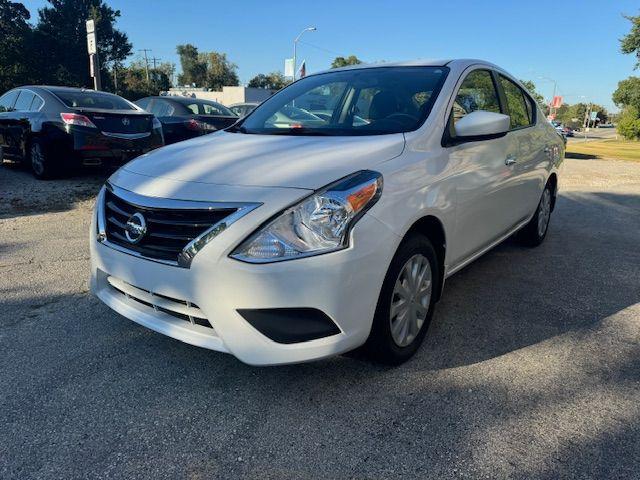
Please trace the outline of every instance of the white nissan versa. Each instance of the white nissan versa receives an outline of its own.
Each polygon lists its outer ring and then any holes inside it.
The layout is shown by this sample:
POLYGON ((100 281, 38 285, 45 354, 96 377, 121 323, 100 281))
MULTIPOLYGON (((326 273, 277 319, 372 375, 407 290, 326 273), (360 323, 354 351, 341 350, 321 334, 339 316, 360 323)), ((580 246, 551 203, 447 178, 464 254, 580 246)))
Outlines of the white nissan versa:
POLYGON ((351 67, 307 76, 277 93, 228 130, 158 149, 125 165, 110 178, 99 194, 91 234, 91 290, 112 309, 140 324, 190 344, 232 354, 246 363, 263 365, 308 361, 360 348, 372 358, 395 365, 408 359, 422 343, 445 279, 512 234, 531 247, 544 241, 558 188, 558 168, 564 156, 564 144, 531 97, 516 80, 498 66, 475 60, 415 62, 351 67))

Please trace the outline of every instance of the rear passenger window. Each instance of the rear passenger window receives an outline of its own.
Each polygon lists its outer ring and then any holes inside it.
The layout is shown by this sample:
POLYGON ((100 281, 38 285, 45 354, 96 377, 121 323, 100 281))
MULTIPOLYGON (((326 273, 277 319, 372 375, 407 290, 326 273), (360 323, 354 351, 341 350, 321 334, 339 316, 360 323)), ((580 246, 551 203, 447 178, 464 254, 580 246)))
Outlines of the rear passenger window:
POLYGON ((15 105, 14 109, 17 111, 29 111, 32 102, 34 98, 34 94, 30 92, 25 90, 21 90, 15 105))
POLYGON ((498 100, 498 96, 491 73, 486 70, 474 70, 466 77, 456 95, 451 114, 450 126, 452 134, 454 134, 453 127, 455 123, 466 115, 474 111, 480 110, 500 113, 500 105, 498 100))
POLYGON ((30 108, 30 111, 37 111, 43 106, 44 102, 41 98, 34 94, 34 98, 30 108))
POLYGON ((159 117, 171 116, 174 111, 174 107, 167 102, 157 99, 153 101, 150 111, 152 113, 156 116, 159 117))
POLYGON ((532 107, 524 91, 512 81, 504 76, 500 75, 500 82, 506 97, 508 114, 511 116, 511 128, 514 129, 529 126, 533 123, 533 114, 532 107))

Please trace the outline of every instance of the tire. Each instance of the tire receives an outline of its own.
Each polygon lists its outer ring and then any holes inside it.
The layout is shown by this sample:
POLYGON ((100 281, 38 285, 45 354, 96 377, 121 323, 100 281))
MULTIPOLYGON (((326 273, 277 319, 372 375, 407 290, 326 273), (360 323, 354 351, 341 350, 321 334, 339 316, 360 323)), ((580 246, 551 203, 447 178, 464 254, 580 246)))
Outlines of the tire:
POLYGON ((537 247, 543 242, 546 237, 550 220, 551 212, 553 208, 553 193, 550 185, 548 183, 544 189, 536 211, 531 220, 521 230, 517 236, 517 240, 522 244, 529 247, 537 247))
POLYGON ((369 337, 363 348, 363 353, 373 361, 389 365, 398 365, 410 359, 418 349, 423 341, 433 314, 438 289, 441 281, 439 264, 433 246, 425 236, 411 233, 401 244, 392 260, 383 283, 369 337), (415 282, 411 273, 416 271, 424 275, 424 281, 415 282), (430 274, 430 281, 427 296, 426 288, 428 275, 430 274), (418 289, 414 288, 415 283, 420 284, 418 289), (422 288, 423 292, 414 297, 422 288), (405 321, 406 327, 401 323, 405 321))
POLYGON ((44 143, 37 139, 35 139, 30 142, 28 160, 29 160, 29 164, 34 176, 39 179, 50 179, 56 177, 61 171, 44 143))

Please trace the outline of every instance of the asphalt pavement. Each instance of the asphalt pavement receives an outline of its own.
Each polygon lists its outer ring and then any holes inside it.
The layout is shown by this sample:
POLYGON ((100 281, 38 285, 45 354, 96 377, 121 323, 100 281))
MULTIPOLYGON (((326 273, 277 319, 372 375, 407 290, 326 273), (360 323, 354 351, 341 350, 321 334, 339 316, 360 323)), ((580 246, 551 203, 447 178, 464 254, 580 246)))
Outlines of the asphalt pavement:
POLYGON ((601 140, 613 139, 618 138, 618 134, 616 128, 590 128, 589 131, 582 130, 578 132, 575 132, 575 136, 567 138, 568 143, 580 143, 601 140))
POLYGON ((230 356, 194 347, 152 332, 112 312, 88 293, 88 234, 92 202, 105 174, 84 173, 67 180, 38 182, 16 167, 0 167, 0 479, 151 478, 251 478, 270 479, 343 478, 638 479, 640 472, 640 163, 592 160, 566 160, 558 203, 544 245, 528 250, 509 240, 448 280, 425 343, 414 359, 398 368, 385 368, 345 356, 308 364, 263 368, 246 366, 230 356))

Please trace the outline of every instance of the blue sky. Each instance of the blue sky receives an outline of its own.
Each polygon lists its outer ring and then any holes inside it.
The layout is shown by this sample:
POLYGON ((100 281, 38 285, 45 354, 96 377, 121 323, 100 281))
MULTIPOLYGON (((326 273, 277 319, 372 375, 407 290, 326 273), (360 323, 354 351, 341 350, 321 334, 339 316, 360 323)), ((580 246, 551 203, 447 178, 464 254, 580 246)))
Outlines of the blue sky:
MULTIPOLYGON (((318 30, 304 35, 298 50, 299 60, 306 59, 309 72, 326 69, 335 56, 354 54, 366 61, 389 61, 419 58, 482 58, 496 63, 520 78, 533 80, 544 97, 551 97, 553 83, 537 77, 548 77, 557 80, 559 92, 569 104, 584 100, 597 102, 612 110, 611 94, 619 81, 640 71, 633 72, 635 58, 620 54, 618 39, 629 31, 631 25, 622 15, 640 15, 640 2, 636 0, 541 0, 522 2, 517 0, 453 1, 400 0, 385 2, 376 0, 360 1, 245 1, 107 0, 108 4, 122 12, 118 27, 129 35, 135 49, 151 48, 153 56, 179 64, 174 46, 181 43, 192 43, 202 51, 214 50, 224 52, 238 65, 241 82, 247 82, 253 75, 283 69, 284 58, 292 56, 292 41, 303 28, 312 25, 318 30)), ((45 4, 44 0, 24 1, 32 14, 32 21, 37 20, 37 10, 45 4)))

